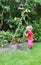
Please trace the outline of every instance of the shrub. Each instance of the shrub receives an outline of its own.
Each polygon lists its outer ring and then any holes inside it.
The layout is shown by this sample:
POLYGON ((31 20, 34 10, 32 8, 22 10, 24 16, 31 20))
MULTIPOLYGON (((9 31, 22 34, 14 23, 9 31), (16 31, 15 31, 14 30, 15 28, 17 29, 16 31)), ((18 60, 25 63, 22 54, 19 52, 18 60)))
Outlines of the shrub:
POLYGON ((0 31, 0 46, 2 46, 6 45, 11 42, 13 35, 14 34, 9 31, 4 32, 6 31, 0 31))

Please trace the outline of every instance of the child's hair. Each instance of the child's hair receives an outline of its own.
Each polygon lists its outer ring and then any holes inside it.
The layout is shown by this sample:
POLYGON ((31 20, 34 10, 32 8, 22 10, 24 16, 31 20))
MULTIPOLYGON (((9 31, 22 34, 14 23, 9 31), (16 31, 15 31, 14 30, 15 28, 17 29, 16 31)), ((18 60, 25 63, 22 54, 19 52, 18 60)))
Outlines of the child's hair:
POLYGON ((31 29, 32 31, 32 26, 30 25, 29 24, 26 28, 26 30, 31 29))

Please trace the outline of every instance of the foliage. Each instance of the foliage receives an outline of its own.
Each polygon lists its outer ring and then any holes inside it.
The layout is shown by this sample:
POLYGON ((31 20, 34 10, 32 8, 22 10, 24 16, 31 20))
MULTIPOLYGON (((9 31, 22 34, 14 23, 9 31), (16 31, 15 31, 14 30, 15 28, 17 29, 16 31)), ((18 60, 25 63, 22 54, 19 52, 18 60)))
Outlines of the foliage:
POLYGON ((41 4, 41 0, 35 0, 33 1, 37 2, 41 4))
MULTIPOLYGON (((2 14, 3 10, 6 11, 6 14, 4 13, 4 16, 2 16, 3 17, 3 25, 1 30, 4 30, 4 28, 7 30, 7 29, 9 29, 9 31, 10 31, 14 33, 13 38, 19 38, 19 37, 21 38, 21 37, 23 37, 23 33, 26 27, 28 24, 31 24, 33 26, 33 32, 34 34, 33 35, 34 35, 34 40, 38 41, 37 40, 40 41, 41 40, 41 19, 40 18, 41 18, 40 16, 41 14, 40 13, 41 13, 41 8, 40 7, 41 7, 41 4, 40 3, 41 1, 39 0, 40 2, 37 1, 37 0, 22 0, 22 1, 21 0, 10 0, 10 1, 9 0, 2 0, 0 1, 0 6, 1 8, 0 9, 1 13, 0 13, 0 18, 1 18, 1 14, 2 14), (24 7, 24 10, 18 10, 19 5, 22 3, 25 7, 24 7), (27 13, 26 14, 24 13, 26 9, 27 10, 27 13), (6 27, 9 27, 6 29, 6 27), (7 26, 4 25, 6 24, 7 26), (39 7, 37 5, 39 5, 39 7), (37 33, 37 32, 39 32, 37 33), (38 9, 39 8, 39 9, 38 9), (30 11, 30 12, 29 12, 30 11), (5 26, 5 27, 4 26, 5 26)), ((2 33, 3 34, 3 33, 2 33)), ((12 37, 11 38, 12 38, 12 37)))
POLYGON ((20 19, 16 17, 13 19, 12 18, 7 20, 9 21, 7 23, 12 31, 15 31, 18 26, 18 25, 20 21, 20 19))
POLYGON ((13 35, 14 34, 9 31, 4 32, 6 31, 0 31, 0 46, 4 46, 4 43, 6 45, 11 42, 13 35))
POLYGON ((31 1, 27 1, 26 5, 27 7, 25 8, 29 8, 27 9, 31 11, 29 13, 28 10, 26 15, 25 15, 23 10, 23 14, 21 15, 21 19, 22 21, 18 24, 20 24, 22 22, 21 28, 20 25, 17 26, 19 27, 15 30, 19 30, 19 32, 15 32, 15 35, 13 36, 18 37, 23 37, 23 33, 27 25, 30 24, 33 26, 33 36, 35 41, 40 41, 41 40, 41 36, 40 32, 41 30, 40 23, 40 18, 36 10, 35 9, 36 5, 37 5, 34 1, 30 0, 31 1), (32 4, 32 5, 31 6, 31 4, 32 4), (37 34, 37 32, 38 32, 38 33, 37 34), (40 31, 39 31, 39 30, 40 30, 40 31))
POLYGON ((33 34, 34 32, 33 36, 34 34, 34 40, 37 41, 41 41, 41 21, 38 21, 34 23, 33 26, 33 34))

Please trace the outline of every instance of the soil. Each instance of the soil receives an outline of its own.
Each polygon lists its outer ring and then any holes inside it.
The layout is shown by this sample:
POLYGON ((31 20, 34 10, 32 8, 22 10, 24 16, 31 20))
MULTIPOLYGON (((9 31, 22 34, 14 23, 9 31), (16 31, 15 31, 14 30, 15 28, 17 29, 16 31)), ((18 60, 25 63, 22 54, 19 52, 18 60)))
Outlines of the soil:
POLYGON ((19 50, 23 50, 24 49, 23 44, 24 43, 16 44, 18 43, 14 44, 11 44, 7 45, 7 47, 2 48, 4 47, 0 47, 0 52, 4 52, 11 51, 19 50))

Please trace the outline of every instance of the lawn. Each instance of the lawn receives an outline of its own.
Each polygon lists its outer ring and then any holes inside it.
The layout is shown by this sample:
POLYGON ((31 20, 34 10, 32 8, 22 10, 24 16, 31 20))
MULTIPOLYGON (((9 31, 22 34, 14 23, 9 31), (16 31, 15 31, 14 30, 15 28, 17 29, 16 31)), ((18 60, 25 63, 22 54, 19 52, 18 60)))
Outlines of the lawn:
POLYGON ((0 65, 41 65, 41 43, 36 43, 32 45, 34 46, 33 47, 32 50, 28 50, 27 47, 27 45, 25 45, 25 49, 22 51, 18 50, 13 52, 14 51, 10 51, 6 53, 1 53, 0 51, 0 65))

